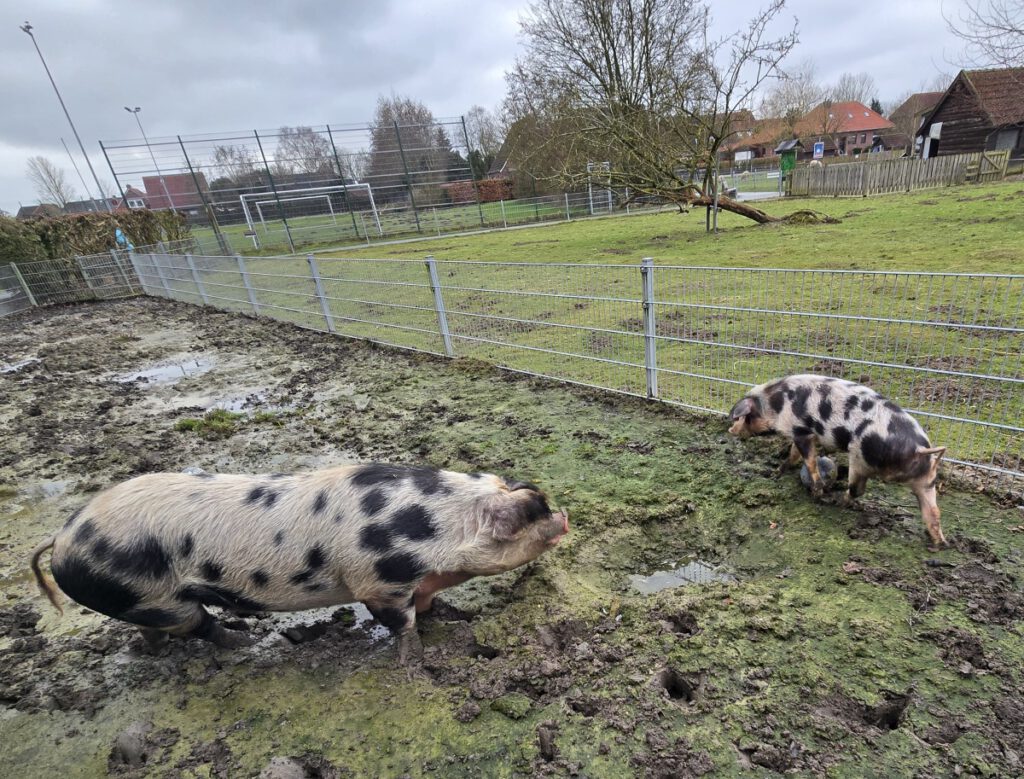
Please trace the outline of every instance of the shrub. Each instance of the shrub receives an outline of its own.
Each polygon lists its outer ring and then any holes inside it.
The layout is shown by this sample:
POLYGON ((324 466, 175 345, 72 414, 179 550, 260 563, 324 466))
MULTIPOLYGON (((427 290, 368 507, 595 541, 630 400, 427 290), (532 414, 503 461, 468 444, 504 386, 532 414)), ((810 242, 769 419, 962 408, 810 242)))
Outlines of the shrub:
POLYGON ((44 247, 37 234, 24 223, 9 217, 0 217, 0 263, 13 262, 22 262, 45 259, 47 255, 44 247))

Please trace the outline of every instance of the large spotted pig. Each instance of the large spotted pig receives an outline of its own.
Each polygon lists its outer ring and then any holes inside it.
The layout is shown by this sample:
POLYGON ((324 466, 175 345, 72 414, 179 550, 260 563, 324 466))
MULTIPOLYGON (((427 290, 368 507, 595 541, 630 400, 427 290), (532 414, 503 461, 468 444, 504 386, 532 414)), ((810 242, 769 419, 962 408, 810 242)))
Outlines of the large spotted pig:
POLYGON ((52 546, 51 573, 62 591, 82 606, 140 627, 146 639, 156 646, 171 635, 199 637, 224 647, 245 646, 253 641, 245 633, 226 629, 205 609, 206 605, 246 612, 298 610, 361 601, 382 624, 400 635, 400 662, 415 661, 420 649, 415 626, 416 612, 428 609, 435 592, 473 577, 505 572, 535 559, 569 531, 566 512, 553 512, 537 487, 480 473, 467 474, 388 464, 365 464, 290 475, 153 474, 139 477, 105 490, 74 514, 60 531, 35 550, 30 564, 41 588, 59 610, 59 597, 38 566, 41 554, 52 546))
POLYGON ((868 478, 875 477, 887 481, 907 482, 917 497, 925 525, 935 547, 945 545, 935 488, 939 463, 945 447, 933 447, 918 422, 896 404, 866 386, 843 380, 813 375, 793 375, 754 387, 732 408, 730 433, 742 438, 774 432, 780 433, 793 440, 787 465, 792 466, 803 460, 811 474, 814 494, 821 496, 824 487, 817 466, 818 449, 849 451, 849 478, 845 501, 849 505, 862 495, 868 478))

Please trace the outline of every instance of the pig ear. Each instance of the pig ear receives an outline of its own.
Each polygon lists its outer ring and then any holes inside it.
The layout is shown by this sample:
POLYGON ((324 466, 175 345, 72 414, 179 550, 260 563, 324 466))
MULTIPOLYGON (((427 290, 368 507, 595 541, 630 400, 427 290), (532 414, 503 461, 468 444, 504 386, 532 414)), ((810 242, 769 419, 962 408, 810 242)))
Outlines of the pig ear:
POLYGON ((938 463, 942 458, 948 447, 935 447, 933 448, 929 448, 918 450, 917 454, 922 457, 927 456, 936 455, 935 462, 938 463))
POLYGON ((527 513, 523 505, 506 499, 502 504, 491 510, 490 515, 492 536, 498 541, 509 541, 515 538, 528 523, 527 513))
POLYGON ((733 408, 730 413, 730 419, 735 420, 743 418, 754 412, 759 412, 759 405, 754 397, 743 397, 733 408))

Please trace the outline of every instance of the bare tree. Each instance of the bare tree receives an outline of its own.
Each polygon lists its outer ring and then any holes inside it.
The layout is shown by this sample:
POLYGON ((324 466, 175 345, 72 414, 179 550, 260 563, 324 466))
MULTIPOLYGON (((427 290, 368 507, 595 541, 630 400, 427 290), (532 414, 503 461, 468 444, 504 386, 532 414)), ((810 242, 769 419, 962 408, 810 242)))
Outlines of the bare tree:
MULTIPOLYGON (((557 178, 565 185, 583 184, 588 160, 612 161, 611 185, 629 188, 632 196, 651 195, 676 203, 683 212, 694 206, 711 206, 715 201, 715 171, 720 150, 730 140, 737 112, 750 109, 755 95, 771 79, 779 77, 779 65, 797 42, 796 27, 774 39, 769 32, 784 8, 784 0, 774 0, 737 32, 719 40, 711 39, 709 7, 695 0, 537 0, 521 23, 526 51, 508 75, 507 111, 515 119, 514 148, 517 164, 532 176, 557 178)), ((718 194, 719 207, 761 222, 779 221, 775 216, 718 194)))
POLYGON ((64 171, 47 158, 42 156, 33 156, 28 159, 27 168, 27 174, 35 189, 37 195, 42 201, 55 203, 63 209, 69 202, 76 199, 76 191, 68 179, 64 171))
POLYGON ((855 74, 851 73, 843 73, 835 85, 830 91, 830 98, 836 102, 856 101, 866 105, 877 93, 877 88, 873 77, 865 72, 855 74))
POLYGON ((978 67, 1024 67, 1024 0, 964 0, 964 7, 955 18, 945 17, 948 27, 965 45, 964 59, 967 64, 978 67))
POLYGON ((825 98, 825 90, 821 85, 817 76, 817 69, 813 60, 805 59, 792 68, 780 69, 780 76, 767 92, 761 102, 760 111, 762 116, 779 122, 780 136, 791 137, 795 134, 798 122, 819 103, 825 98))
POLYGON ((333 156, 333 152, 329 139, 324 135, 314 131, 309 126, 280 127, 274 165, 281 173, 292 173, 297 172, 319 174, 329 174, 334 172, 336 167, 333 156))
POLYGON ((465 118, 470 150, 479 150, 483 155, 492 157, 497 154, 503 140, 503 135, 499 119, 490 110, 478 105, 473 105, 466 114, 465 118))
POLYGON ((213 166, 219 171, 221 175, 233 181, 240 181, 253 175, 257 169, 256 155, 251 149, 242 145, 218 145, 213 148, 213 166))
POLYGON ((371 146, 365 175, 373 180, 374 187, 387 190, 386 196, 403 196, 410 186, 425 187, 447 182, 451 144, 442 127, 438 126, 432 112, 423 104, 411 98, 392 94, 379 96, 374 120, 371 126, 371 146))

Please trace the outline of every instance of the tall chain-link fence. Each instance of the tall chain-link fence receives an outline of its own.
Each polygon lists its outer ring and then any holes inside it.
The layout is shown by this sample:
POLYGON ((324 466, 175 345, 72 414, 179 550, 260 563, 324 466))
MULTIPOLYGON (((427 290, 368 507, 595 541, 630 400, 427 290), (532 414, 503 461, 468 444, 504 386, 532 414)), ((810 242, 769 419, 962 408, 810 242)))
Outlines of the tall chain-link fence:
POLYGON ((918 415, 936 444, 949 446, 948 459, 976 478, 1021 495, 1024 480, 1024 275, 721 268, 654 265, 652 261, 622 265, 362 259, 323 257, 227 257, 137 253, 132 260, 145 293, 283 320, 305 327, 436 354, 477 358, 513 370, 660 400, 698 410, 724 414, 749 386, 786 374, 809 371, 867 383, 918 415))

